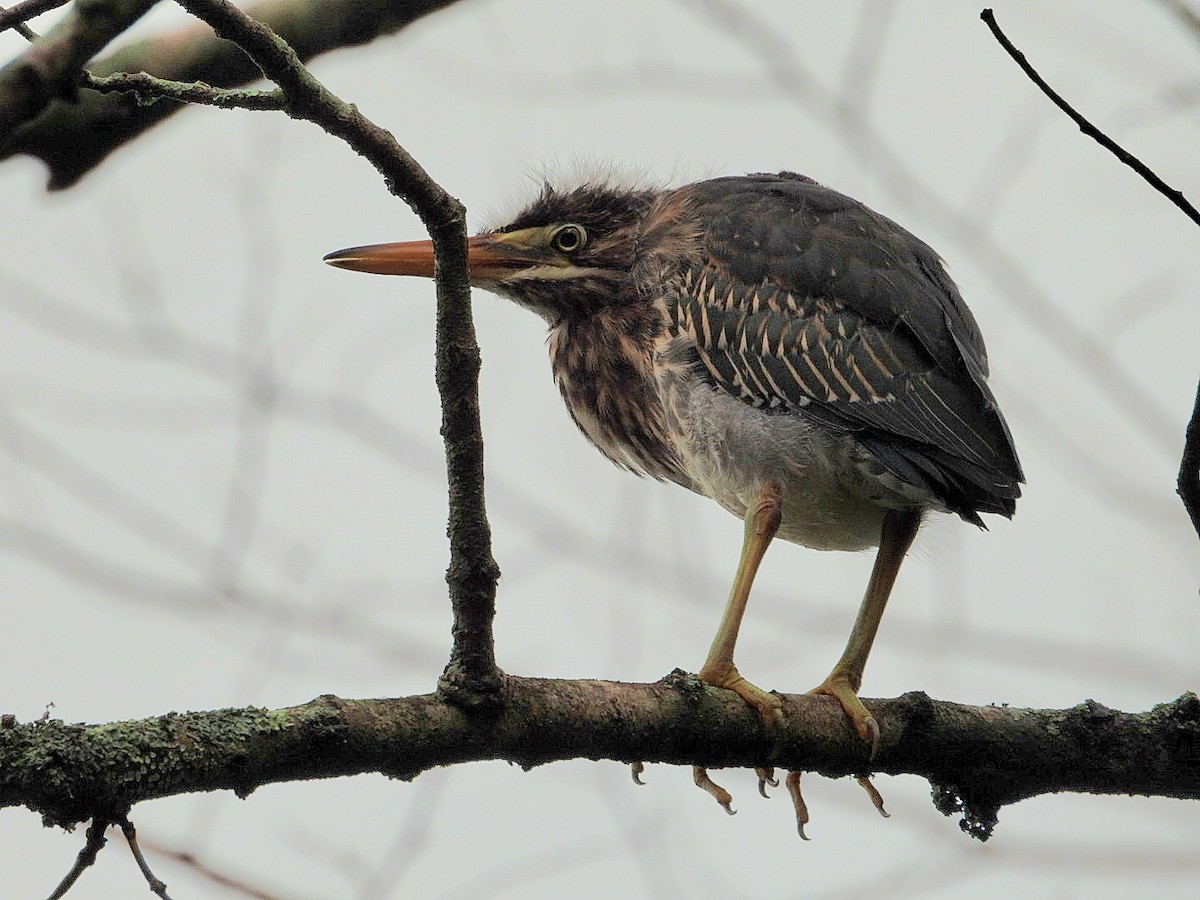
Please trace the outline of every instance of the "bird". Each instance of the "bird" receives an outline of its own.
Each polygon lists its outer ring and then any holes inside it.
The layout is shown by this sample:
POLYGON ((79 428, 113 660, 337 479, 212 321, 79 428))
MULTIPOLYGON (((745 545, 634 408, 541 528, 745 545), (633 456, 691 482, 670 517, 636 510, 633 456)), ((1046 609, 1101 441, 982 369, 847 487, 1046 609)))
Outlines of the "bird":
MULTIPOLYGON (((879 724, 858 696, 868 656, 902 562, 929 513, 948 513, 986 529, 981 513, 1012 517, 1024 477, 1011 434, 988 383, 988 359, 980 329, 937 253, 906 229, 862 203, 801 174, 787 171, 712 178, 676 187, 630 186, 600 177, 542 189, 510 222, 470 238, 467 247, 471 284, 509 299, 546 320, 552 374, 569 413, 583 435, 619 468, 679 485, 711 499, 744 522, 742 551, 729 597, 699 679, 734 692, 756 709, 768 730, 782 723, 782 700, 743 677, 734 662, 735 646, 759 563, 774 538, 821 550, 857 551, 877 547, 874 565, 843 655, 813 692, 836 699, 873 760, 881 745, 879 724)), ((324 261, 343 270, 433 278, 432 242, 411 241, 354 247, 328 254, 324 261)))

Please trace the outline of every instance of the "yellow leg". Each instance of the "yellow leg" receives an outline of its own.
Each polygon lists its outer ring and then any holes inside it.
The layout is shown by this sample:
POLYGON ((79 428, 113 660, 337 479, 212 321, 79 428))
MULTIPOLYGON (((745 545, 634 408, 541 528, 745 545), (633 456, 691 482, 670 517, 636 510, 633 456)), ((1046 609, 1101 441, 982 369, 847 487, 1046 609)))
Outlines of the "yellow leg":
POLYGON ((781 489, 777 483, 768 482, 762 486, 756 502, 746 511, 744 540, 740 562, 729 599, 706 661, 698 676, 709 684, 734 691, 758 711, 766 727, 771 729, 782 720, 782 705, 778 697, 754 685, 741 676, 733 662, 734 649, 754 578, 764 555, 781 522, 781 489))
POLYGON ((920 522, 920 513, 915 511, 890 511, 885 514, 878 553, 863 601, 843 654, 825 681, 809 693, 826 694, 838 700, 861 739, 870 744, 872 760, 878 751, 880 737, 878 724, 857 695, 869 653, 901 564, 916 535, 920 522))

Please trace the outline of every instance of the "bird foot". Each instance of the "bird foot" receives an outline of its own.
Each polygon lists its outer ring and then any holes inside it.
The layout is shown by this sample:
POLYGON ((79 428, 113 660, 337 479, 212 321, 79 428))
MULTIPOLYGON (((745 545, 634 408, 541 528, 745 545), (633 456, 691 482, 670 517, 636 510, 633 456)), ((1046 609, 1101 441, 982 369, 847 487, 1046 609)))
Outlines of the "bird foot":
POLYGON ((748 704, 757 710, 766 729, 772 733, 783 724, 782 701, 776 694, 761 689, 741 676, 734 664, 730 664, 711 666, 706 664, 697 675, 701 680, 713 686, 730 690, 737 694, 748 704))
MULTIPOLYGON (((733 691, 758 712, 765 728, 769 734, 776 735, 783 722, 782 701, 777 695, 759 688, 741 676, 732 663, 711 665, 707 663, 698 674, 699 678, 707 684, 733 691)), ((729 792, 713 781, 704 767, 693 767, 693 775, 695 784, 710 794, 731 815, 735 813, 731 806, 732 798, 729 792)), ((779 782, 773 778, 773 768, 760 767, 755 770, 759 780, 759 793, 766 798, 765 786, 775 787, 779 782)))
POLYGON ((735 815, 736 811, 731 807, 732 799, 731 794, 711 779, 706 768, 698 766, 693 766, 693 777, 695 785, 710 794, 729 815, 735 815))
POLYGON ((878 723, 858 697, 847 676, 843 675, 831 674, 822 684, 807 693, 812 694, 822 694, 832 697, 838 701, 860 739, 870 747, 869 759, 873 760, 878 753, 880 742, 880 731, 878 723))

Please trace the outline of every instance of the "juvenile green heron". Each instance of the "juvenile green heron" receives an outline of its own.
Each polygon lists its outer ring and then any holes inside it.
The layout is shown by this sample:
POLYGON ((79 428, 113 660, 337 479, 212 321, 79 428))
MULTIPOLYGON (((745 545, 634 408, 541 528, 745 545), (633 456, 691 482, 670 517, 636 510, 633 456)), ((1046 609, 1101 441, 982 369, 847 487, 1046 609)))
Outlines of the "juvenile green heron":
MULTIPOLYGON (((927 510, 950 512, 983 528, 980 512, 1012 516, 1023 477, 1010 434, 986 381, 988 365, 981 333, 936 253, 909 232, 854 200, 795 173, 716 178, 668 190, 627 189, 597 182, 559 191, 549 186, 509 224, 469 240, 471 283, 516 301, 547 320, 552 371, 571 416, 587 438, 614 463, 636 473, 672 481, 712 499, 745 521, 744 545, 732 592, 700 678, 741 695, 771 727, 781 715, 780 699, 745 680, 734 665, 735 644, 756 570, 773 537, 827 550, 879 549, 861 608, 842 657, 815 692, 835 697, 873 756, 879 745, 878 724, 857 696, 868 655, 897 572, 927 510)), ((324 258, 332 265, 359 271, 432 277, 434 259, 429 241, 347 248, 324 258)))

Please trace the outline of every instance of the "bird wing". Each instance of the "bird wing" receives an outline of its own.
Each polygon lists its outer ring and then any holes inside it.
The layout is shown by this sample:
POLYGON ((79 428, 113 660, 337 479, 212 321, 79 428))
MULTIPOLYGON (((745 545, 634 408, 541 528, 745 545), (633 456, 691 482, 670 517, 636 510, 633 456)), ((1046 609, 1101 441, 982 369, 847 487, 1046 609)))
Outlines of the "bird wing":
POLYGON ((675 326, 694 343, 699 372, 717 386, 751 404, 768 410, 797 411, 833 428, 850 432, 894 474, 930 488, 963 517, 978 523, 977 511, 1011 514, 1022 475, 1008 430, 986 383, 987 358, 979 328, 932 250, 904 229, 852 199, 801 177, 785 175, 721 179, 694 185, 689 200, 701 224, 705 262, 685 269, 674 307, 675 326))

